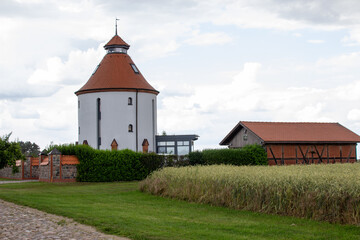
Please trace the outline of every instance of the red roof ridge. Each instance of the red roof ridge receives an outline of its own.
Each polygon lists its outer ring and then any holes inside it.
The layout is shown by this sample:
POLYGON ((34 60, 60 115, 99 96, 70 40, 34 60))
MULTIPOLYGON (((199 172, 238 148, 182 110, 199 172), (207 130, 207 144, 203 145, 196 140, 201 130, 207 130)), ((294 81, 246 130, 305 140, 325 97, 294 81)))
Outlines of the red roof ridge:
POLYGON ((350 130, 337 122, 267 122, 245 121, 239 121, 237 125, 230 131, 220 143, 220 145, 226 145, 242 128, 246 128, 265 142, 337 142, 360 142, 360 136, 350 130))
POLYGON ((246 123, 266 123, 283 124, 283 123, 290 124, 308 124, 312 123, 317 124, 338 124, 342 125, 338 122, 299 122, 291 121, 287 122, 283 121, 283 122, 265 121, 241 121, 239 122, 246 123))
POLYGON ((131 46, 127 44, 120 36, 116 35, 114 35, 110 41, 104 46, 105 49, 110 46, 118 45, 122 46, 126 46, 128 48, 131 46))

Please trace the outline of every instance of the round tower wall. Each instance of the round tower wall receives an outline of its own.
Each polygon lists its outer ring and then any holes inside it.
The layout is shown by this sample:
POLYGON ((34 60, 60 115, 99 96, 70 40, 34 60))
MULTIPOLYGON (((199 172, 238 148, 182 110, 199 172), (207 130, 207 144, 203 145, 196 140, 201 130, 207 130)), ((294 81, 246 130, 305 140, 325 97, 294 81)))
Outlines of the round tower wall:
POLYGON ((78 95, 79 105, 78 111, 79 141, 81 145, 85 139, 92 148, 98 148, 98 130, 101 140, 100 149, 111 149, 111 144, 114 138, 118 145, 118 149, 130 149, 136 151, 142 151, 142 144, 145 138, 149 143, 148 151, 155 151, 155 140, 157 115, 156 112, 156 94, 140 92, 97 92, 78 95), (98 117, 98 99, 100 99, 100 120, 98 117), (129 125, 132 125, 132 131, 129 131, 129 125), (131 105, 129 105, 129 98, 131 98, 131 105))

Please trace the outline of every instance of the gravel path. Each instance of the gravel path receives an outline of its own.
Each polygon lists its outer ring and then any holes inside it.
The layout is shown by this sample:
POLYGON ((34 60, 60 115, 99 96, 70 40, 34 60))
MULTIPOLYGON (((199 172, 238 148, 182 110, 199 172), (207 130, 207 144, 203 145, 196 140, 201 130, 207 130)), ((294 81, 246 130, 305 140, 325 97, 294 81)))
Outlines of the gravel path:
POLYGON ((5 240, 36 240, 44 239, 49 240, 101 240, 105 239, 118 240, 129 240, 128 238, 124 238, 108 235, 98 232, 94 228, 80 224, 70 219, 50 214, 31 208, 18 205, 0 200, 0 239, 5 240))

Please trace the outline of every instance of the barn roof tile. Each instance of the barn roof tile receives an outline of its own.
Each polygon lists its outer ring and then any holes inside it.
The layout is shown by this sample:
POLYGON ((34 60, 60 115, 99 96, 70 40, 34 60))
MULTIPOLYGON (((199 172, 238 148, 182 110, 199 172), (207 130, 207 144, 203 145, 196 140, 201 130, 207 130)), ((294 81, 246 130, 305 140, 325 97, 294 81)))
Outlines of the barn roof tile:
POLYGON ((266 143, 285 142, 329 142, 327 143, 336 142, 347 142, 349 143, 360 142, 360 136, 338 123, 301 122, 262 122, 240 121, 221 142, 220 145, 227 145, 236 134, 244 127, 254 133, 266 143))

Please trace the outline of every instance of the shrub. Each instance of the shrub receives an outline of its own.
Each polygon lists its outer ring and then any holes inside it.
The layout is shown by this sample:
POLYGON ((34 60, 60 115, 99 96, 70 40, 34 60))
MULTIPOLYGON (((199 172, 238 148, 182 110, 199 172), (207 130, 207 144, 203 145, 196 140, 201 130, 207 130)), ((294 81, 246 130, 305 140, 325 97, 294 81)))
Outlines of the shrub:
POLYGON ((0 138, 0 169, 1 169, 7 166, 12 167, 12 172, 15 173, 19 171, 17 166, 16 168, 16 160, 25 160, 25 156, 21 153, 21 149, 19 144, 16 142, 10 142, 9 139, 11 135, 11 133, 1 137, 0 138))
POLYGON ((143 155, 142 153, 140 160, 141 162, 144 166, 146 170, 147 175, 156 170, 162 167, 164 167, 163 166, 165 162, 165 156, 163 155, 158 155, 155 153, 144 153, 143 155))
POLYGON ((194 151, 190 153, 189 152, 188 158, 189 156, 189 164, 192 165, 203 165, 206 163, 203 160, 203 155, 201 151, 194 151))
POLYGON ((211 149, 203 150, 202 152, 196 151, 189 154, 189 161, 191 165, 209 165, 220 164, 243 165, 268 165, 267 156, 265 150, 259 145, 248 145, 244 147, 239 149, 211 149))

